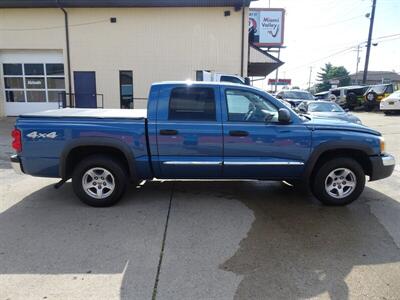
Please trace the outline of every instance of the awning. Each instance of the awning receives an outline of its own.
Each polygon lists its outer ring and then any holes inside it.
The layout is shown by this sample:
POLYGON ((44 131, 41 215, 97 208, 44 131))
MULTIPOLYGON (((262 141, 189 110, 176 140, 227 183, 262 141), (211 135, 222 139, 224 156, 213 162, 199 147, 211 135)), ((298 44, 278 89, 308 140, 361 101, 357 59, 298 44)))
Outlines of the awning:
POLYGON ((275 70, 279 67, 284 64, 284 63, 270 54, 257 47, 253 45, 250 45, 249 53, 248 76, 266 76, 275 70))

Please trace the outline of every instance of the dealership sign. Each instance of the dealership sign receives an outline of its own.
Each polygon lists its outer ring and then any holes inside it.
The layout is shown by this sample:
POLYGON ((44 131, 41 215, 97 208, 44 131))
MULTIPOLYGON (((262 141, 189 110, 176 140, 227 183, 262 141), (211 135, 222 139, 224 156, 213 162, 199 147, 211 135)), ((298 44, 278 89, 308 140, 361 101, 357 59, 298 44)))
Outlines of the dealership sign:
POLYGON ((285 13, 284 9, 258 8, 251 8, 249 12, 249 31, 250 41, 255 45, 261 47, 265 47, 282 46, 284 39, 284 17, 285 13))
POLYGON ((277 79, 269 79, 268 81, 268 85, 291 85, 291 79, 278 79, 278 81, 275 80, 277 79))

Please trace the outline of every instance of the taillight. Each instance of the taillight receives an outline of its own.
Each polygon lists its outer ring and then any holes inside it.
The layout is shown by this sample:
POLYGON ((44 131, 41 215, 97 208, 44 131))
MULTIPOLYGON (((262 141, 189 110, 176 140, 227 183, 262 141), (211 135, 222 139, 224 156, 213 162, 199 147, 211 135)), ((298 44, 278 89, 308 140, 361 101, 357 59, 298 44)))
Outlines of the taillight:
POLYGON ((13 149, 18 152, 21 152, 22 150, 21 134, 20 130, 16 129, 14 129, 11 134, 12 138, 13 136, 12 147, 13 149))

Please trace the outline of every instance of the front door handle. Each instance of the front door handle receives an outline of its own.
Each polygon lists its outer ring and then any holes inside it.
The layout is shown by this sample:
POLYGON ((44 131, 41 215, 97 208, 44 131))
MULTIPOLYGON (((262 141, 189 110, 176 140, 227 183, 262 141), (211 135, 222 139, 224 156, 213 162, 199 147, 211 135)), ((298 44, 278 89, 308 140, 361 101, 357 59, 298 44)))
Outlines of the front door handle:
POLYGON ((229 131, 229 135, 231 136, 235 136, 240 137, 247 136, 250 134, 246 131, 236 130, 232 131, 229 131))
POLYGON ((177 135, 178 133, 178 131, 176 130, 167 129, 164 129, 160 130, 160 135, 177 135))

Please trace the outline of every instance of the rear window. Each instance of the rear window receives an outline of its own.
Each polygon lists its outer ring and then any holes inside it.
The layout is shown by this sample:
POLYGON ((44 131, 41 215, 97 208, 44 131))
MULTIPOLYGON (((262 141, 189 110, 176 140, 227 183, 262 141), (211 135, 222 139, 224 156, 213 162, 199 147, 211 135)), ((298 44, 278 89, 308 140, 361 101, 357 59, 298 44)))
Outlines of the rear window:
POLYGON ((168 120, 186 120, 209 121, 215 121, 216 119, 215 96, 212 88, 194 87, 181 87, 172 89, 169 104, 169 113, 168 120))

